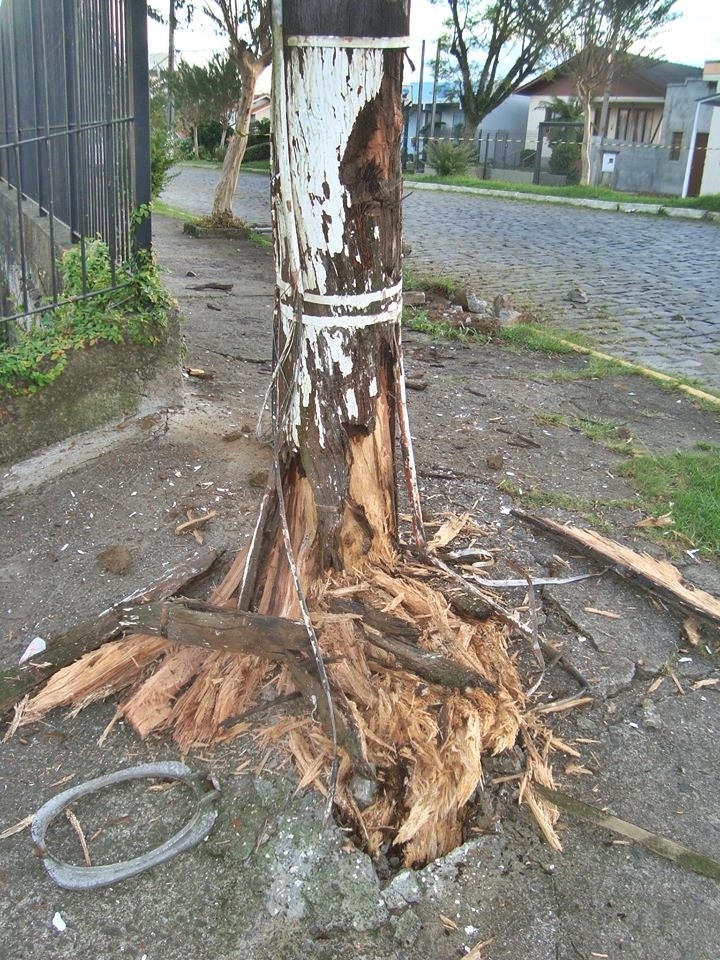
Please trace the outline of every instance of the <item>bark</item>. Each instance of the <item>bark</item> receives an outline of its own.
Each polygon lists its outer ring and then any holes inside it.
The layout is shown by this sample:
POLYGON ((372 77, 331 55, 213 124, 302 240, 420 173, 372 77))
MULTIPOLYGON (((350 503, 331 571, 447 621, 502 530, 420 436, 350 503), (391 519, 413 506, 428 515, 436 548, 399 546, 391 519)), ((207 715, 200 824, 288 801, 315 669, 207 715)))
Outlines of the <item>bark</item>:
POLYGON ((580 185, 590 185, 590 166, 591 148, 593 127, 592 116, 592 106, 593 90, 586 90, 579 81, 577 89, 578 91, 578 98, 583 110, 583 139, 581 147, 581 170, 580 185))
MULTIPOLYGON (((277 362, 273 408, 276 466, 262 525, 247 563, 253 582, 243 590, 244 601, 265 613, 294 618, 299 614, 298 593, 308 591, 326 571, 352 568, 367 558, 387 556, 396 544, 397 524, 394 450, 401 381, 401 171, 400 167, 402 40, 352 39, 352 29, 361 30, 360 37, 387 37, 388 21, 357 22, 363 11, 329 8, 328 17, 354 17, 355 22, 326 23, 323 37, 314 37, 303 21, 304 5, 285 2, 296 35, 277 36, 274 51, 274 172, 272 184, 276 271, 275 347, 277 362)), ((369 16, 380 8, 396 15, 400 4, 386 0, 363 7, 369 16)), ((405 35, 407 19, 393 25, 396 35, 405 35)))

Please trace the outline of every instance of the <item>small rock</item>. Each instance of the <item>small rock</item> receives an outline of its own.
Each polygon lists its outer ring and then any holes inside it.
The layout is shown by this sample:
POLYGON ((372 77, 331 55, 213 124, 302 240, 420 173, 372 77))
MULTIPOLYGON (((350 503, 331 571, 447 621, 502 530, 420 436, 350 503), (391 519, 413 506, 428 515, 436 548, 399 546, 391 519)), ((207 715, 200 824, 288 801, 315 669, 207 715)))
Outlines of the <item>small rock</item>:
POLYGON ((513 309, 512 295, 508 294, 500 294, 495 297, 493 303, 493 310, 496 316, 500 316, 501 311, 513 309))
POLYGON ((502 294, 495 297, 493 304, 493 311, 495 316, 501 325, 507 326, 518 322, 522 315, 520 311, 515 310, 512 303, 512 297, 508 294, 502 294))
POLYGON ((587 294, 581 287, 573 287, 567 295, 567 300, 573 303, 583 304, 587 304, 589 299, 587 294))
POLYGON ((466 312, 474 314, 484 314, 489 312, 489 306, 487 302, 471 292, 462 291, 455 298, 455 302, 461 305, 466 312))
POLYGON ((486 300, 480 298, 473 294, 467 294, 467 308, 468 312, 476 314, 483 314, 489 312, 489 306, 486 300))
POLYGON ((132 557, 129 550, 125 546, 117 545, 105 550, 96 556, 97 561, 103 570, 110 572, 119 576, 123 576, 128 573, 132 565, 132 557))
POLYGON ((415 943, 422 929, 422 924, 419 918, 413 912, 407 912, 401 916, 398 920, 393 934, 395 941, 404 946, 409 947, 415 943))
POLYGON ((351 782, 350 787, 353 798, 361 810, 365 809, 371 805, 377 797, 378 787, 377 780, 358 776, 354 776, 351 782))
POLYGON ((426 295, 424 291, 403 291, 403 305, 406 306, 412 307, 425 305, 426 301, 426 295))

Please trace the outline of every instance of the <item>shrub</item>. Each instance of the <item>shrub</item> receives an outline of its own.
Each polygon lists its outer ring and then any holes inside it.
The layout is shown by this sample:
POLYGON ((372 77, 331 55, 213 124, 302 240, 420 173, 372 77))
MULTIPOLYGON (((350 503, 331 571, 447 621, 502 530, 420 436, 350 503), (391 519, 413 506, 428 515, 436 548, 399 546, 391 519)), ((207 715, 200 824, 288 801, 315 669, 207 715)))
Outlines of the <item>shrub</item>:
POLYGON ((439 176, 450 176, 463 174, 467 168, 474 160, 474 150, 471 144, 459 143, 448 140, 437 140, 430 143, 427 150, 427 162, 434 167, 439 176))
POLYGON ((549 167, 550 173, 565 175, 569 184, 579 182, 580 168, 581 144, 577 142, 566 142, 560 141, 553 144, 549 167))

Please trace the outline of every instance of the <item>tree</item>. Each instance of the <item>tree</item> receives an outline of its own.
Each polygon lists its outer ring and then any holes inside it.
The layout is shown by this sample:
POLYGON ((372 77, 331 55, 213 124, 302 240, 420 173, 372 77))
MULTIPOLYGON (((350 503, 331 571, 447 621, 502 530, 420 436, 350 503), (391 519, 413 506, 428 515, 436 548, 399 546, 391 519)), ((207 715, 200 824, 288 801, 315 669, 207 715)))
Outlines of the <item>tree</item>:
POLYGON ((221 125, 222 130, 219 147, 224 147, 227 134, 238 108, 241 89, 241 83, 236 63, 229 57, 215 54, 207 65, 208 77, 211 93, 209 105, 212 118, 221 125))
POLYGON ((213 94, 209 73, 205 67, 189 64, 181 60, 175 70, 174 75, 165 74, 169 94, 174 102, 176 116, 192 135, 194 157, 199 158, 198 126, 208 114, 213 94))
MULTIPOLYGON (((674 17, 672 10, 676 0, 576 0, 573 16, 573 26, 565 35, 560 47, 568 61, 567 68, 575 83, 584 119, 584 127, 581 157, 581 184, 590 184, 590 151, 593 132, 593 100, 602 92, 609 93, 615 74, 627 58, 630 49, 647 40, 674 17)), ((604 130, 604 117, 600 125, 604 130)))
POLYGON ((240 93, 235 124, 235 133, 227 150, 213 200, 212 220, 217 223, 233 221, 232 205, 240 168, 248 141, 253 102, 257 80, 271 61, 272 55, 270 0, 210 0, 203 9, 206 14, 228 38, 229 46, 228 55, 235 64, 240 78, 240 93))
MULTIPOLYGON (((573 15, 567 0, 495 0, 485 7, 477 0, 447 0, 450 11, 449 21, 450 37, 447 48, 456 61, 460 77, 460 101, 464 112, 466 137, 474 138, 479 123, 486 115, 501 104, 532 74, 556 61, 556 48, 573 15)), ((443 0, 431 0, 439 4, 443 0)))

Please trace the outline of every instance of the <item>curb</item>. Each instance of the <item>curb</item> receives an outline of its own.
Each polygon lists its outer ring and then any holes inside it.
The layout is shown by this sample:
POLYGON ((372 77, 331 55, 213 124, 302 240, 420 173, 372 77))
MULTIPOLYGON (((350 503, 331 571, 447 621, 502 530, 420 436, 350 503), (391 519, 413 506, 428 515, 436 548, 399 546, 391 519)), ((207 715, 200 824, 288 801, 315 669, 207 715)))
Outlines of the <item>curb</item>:
POLYGON ((682 219, 702 220, 720 224, 720 212, 701 210, 693 208, 670 207, 659 204, 641 204, 630 201, 624 202, 544 195, 510 190, 502 190, 491 188, 483 188, 414 181, 406 181, 406 188, 462 193, 515 200, 526 200, 626 213, 666 216, 682 219))

